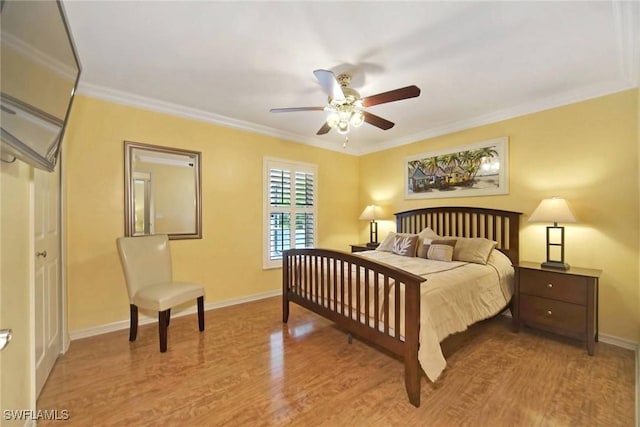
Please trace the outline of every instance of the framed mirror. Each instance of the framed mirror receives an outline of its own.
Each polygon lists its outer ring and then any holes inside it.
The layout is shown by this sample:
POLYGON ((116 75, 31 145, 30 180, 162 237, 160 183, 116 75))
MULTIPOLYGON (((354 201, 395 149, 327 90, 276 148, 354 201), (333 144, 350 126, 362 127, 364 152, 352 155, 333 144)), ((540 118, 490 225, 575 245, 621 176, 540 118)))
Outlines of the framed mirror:
POLYGON ((125 236, 138 236, 152 234, 168 234, 170 239, 202 239, 201 208, 201 152, 124 141, 125 161, 125 236))

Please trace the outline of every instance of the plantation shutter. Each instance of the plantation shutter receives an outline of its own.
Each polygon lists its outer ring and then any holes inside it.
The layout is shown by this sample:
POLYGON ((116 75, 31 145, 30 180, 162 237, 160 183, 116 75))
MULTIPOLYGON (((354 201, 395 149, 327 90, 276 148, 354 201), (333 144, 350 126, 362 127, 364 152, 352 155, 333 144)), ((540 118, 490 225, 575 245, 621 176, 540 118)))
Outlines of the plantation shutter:
POLYGON ((265 163, 266 188, 265 197, 268 201, 266 224, 267 235, 264 265, 267 268, 280 266, 284 251, 291 248, 306 248, 313 247, 315 242, 315 199, 316 177, 315 166, 267 159, 265 163))
POLYGON ((296 171, 295 176, 296 209, 295 216, 295 248, 309 248, 314 246, 314 215, 313 211, 314 207, 314 174, 310 173, 296 171))

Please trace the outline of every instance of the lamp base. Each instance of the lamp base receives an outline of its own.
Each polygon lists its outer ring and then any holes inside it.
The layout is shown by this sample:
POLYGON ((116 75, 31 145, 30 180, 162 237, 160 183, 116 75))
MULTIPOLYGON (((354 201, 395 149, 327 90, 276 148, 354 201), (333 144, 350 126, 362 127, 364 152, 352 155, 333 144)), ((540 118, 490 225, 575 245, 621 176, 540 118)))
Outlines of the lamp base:
POLYGON ((377 242, 369 242, 365 244, 368 248, 372 248, 374 249, 378 247, 379 245, 379 243, 377 242))
POLYGON ((568 264, 556 261, 548 261, 541 263, 541 267, 544 268, 548 268, 553 269, 562 270, 566 271, 570 269, 570 267, 568 264))

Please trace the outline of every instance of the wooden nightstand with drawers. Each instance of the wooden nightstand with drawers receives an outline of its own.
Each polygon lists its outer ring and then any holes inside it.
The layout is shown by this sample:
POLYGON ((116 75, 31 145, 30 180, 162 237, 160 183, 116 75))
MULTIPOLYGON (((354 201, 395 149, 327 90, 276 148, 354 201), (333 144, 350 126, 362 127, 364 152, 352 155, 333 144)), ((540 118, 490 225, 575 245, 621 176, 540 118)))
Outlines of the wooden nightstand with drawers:
POLYGON ((598 339, 598 282, 601 270, 572 267, 566 271, 542 268, 539 263, 527 262, 520 262, 516 269, 513 320, 513 329, 517 332, 522 324, 572 338, 586 341, 588 354, 593 356, 595 343, 598 339))
POLYGON ((360 244, 354 244, 350 245, 351 247, 351 251, 352 253, 364 251, 375 250, 379 244, 379 243, 372 244, 370 243, 364 243, 360 244))

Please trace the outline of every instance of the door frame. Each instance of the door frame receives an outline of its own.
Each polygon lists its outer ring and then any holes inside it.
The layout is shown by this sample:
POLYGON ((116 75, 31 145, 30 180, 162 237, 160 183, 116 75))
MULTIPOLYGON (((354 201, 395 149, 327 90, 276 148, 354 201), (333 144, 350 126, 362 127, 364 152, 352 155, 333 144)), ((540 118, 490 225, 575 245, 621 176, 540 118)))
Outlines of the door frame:
POLYGON ((62 339, 61 346, 61 354, 65 354, 69 349, 71 341, 68 325, 67 308, 67 254, 66 250, 67 246, 66 233, 67 226, 66 215, 66 181, 64 153, 64 147, 60 147, 58 168, 60 168, 59 192, 60 238, 60 252, 59 256, 60 266, 60 315, 61 317, 60 322, 62 339))

